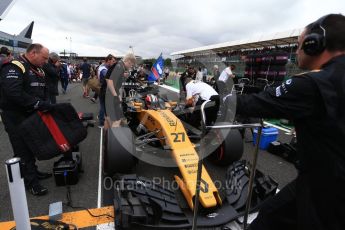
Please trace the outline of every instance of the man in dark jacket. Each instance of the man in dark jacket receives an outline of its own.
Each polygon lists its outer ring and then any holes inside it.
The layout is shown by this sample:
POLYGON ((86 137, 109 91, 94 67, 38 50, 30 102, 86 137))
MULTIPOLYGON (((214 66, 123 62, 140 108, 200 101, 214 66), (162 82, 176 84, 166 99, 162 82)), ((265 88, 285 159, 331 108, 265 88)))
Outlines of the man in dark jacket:
MULTIPOLYGON (((297 178, 285 187, 275 196, 264 204, 260 210, 258 216, 250 226, 252 230, 288 229, 301 230, 311 229, 316 230, 338 230, 345 229, 345 115, 345 17, 340 14, 331 14, 323 17, 307 26, 298 39, 299 46, 297 50, 298 62, 299 67, 310 71, 294 76, 276 88, 252 95, 240 95, 237 99, 236 112, 243 115, 261 117, 289 118, 294 121, 297 137, 297 148, 299 160, 297 178)), ((229 96, 224 100, 227 106, 233 98, 229 96)))
POLYGON ((116 60, 114 56, 110 54, 105 58, 105 63, 100 65, 98 69, 98 74, 101 87, 100 90, 99 97, 100 103, 99 116, 98 114, 99 122, 99 126, 101 129, 104 125, 105 115, 105 97, 107 85, 106 81, 106 77, 109 69, 110 71, 107 78, 108 79, 109 79, 111 72, 115 66, 116 62, 116 60), (113 68, 110 68, 112 67, 113 65, 113 68))
POLYGON ((49 58, 48 63, 44 64, 43 69, 46 75, 46 80, 48 92, 48 98, 51 104, 56 104, 56 97, 59 93, 58 92, 59 70, 58 69, 60 66, 60 57, 55 53, 53 52, 49 54, 49 58))
POLYGON ((20 133, 20 124, 35 111, 45 112, 53 109, 53 105, 47 101, 46 82, 45 73, 41 67, 48 61, 49 55, 49 50, 40 44, 31 44, 27 49, 26 53, 18 58, 3 66, 0 73, 1 81, 1 96, 0 106, 3 110, 1 116, 5 129, 8 134, 14 153, 15 157, 20 157, 23 164, 23 174, 25 184, 33 195, 42 195, 46 194, 48 190, 39 183, 38 179, 42 179, 51 176, 51 174, 42 173, 38 171, 35 163, 35 159, 34 155, 25 143, 23 137, 20 133))
POLYGON ((63 62, 62 61, 60 68, 60 73, 59 71, 60 76, 61 86, 63 94, 66 94, 67 89, 70 77, 70 71, 67 63, 63 62))

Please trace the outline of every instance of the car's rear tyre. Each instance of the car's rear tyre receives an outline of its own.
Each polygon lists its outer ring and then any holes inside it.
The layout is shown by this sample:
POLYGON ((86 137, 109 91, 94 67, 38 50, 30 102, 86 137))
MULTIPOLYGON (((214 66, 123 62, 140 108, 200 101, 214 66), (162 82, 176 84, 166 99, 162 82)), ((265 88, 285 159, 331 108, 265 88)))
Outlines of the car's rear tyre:
POLYGON ((114 127, 116 128, 111 128, 107 130, 105 135, 104 142, 104 173, 110 176, 114 175, 116 173, 129 173, 135 165, 137 161, 134 156, 134 152, 136 149, 134 144, 134 140, 132 132, 128 127, 114 127))
POLYGON ((233 130, 224 130, 220 129, 215 131, 216 133, 216 137, 221 144, 217 147, 215 151, 209 156, 210 160, 219 165, 226 166, 242 158, 243 152, 243 140, 239 130, 231 129, 233 130))

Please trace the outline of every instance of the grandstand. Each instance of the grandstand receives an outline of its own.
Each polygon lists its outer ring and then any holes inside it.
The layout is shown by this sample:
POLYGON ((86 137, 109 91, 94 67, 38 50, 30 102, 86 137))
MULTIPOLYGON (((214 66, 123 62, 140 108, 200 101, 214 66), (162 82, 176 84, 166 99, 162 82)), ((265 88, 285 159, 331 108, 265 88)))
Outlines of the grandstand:
POLYGON ((0 31, 0 46, 5 46, 9 48, 12 52, 16 54, 25 52, 27 47, 31 44, 32 44, 32 40, 31 38, 34 24, 33 20, 29 25, 22 30, 18 35, 13 35, 0 31))
POLYGON ((287 70, 287 75, 290 76, 299 71, 295 63, 296 59, 295 52, 297 48, 297 39, 302 30, 302 29, 291 30, 267 35, 263 35, 258 37, 247 39, 232 41, 204 46, 170 53, 175 57, 173 61, 178 68, 183 68, 186 64, 194 66, 205 66, 208 70, 212 70, 213 65, 217 65, 221 68, 230 63, 235 63, 239 75, 244 75, 245 67, 245 59, 248 54, 254 54, 272 52, 276 50, 282 50, 288 53, 288 62, 286 66, 287 70))

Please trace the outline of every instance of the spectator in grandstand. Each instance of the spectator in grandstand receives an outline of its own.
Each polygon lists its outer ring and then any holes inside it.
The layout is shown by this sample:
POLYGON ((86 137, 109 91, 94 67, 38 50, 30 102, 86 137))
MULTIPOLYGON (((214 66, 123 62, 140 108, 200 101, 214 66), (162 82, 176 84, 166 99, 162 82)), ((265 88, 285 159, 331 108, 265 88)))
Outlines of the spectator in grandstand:
MULTIPOLYGON (((208 84, 204 82, 200 81, 192 80, 191 78, 187 78, 185 82, 186 82, 186 99, 185 103, 186 107, 193 107, 193 112, 190 118, 189 123, 195 127, 199 127, 201 119, 200 110, 201 105, 205 100, 209 100, 216 101, 217 105, 219 104, 219 97, 217 92, 208 84)), ((219 107, 218 106, 205 109, 205 114, 209 121, 215 121, 219 107)))
POLYGON ((124 118, 121 106, 122 98, 122 84, 129 75, 128 70, 132 69, 136 62, 135 54, 129 53, 121 60, 117 63, 107 80, 107 84, 109 91, 109 96, 106 96, 106 106, 107 110, 107 114, 110 119, 110 124, 112 127, 116 127, 120 125, 122 119, 124 118), (108 98, 110 100, 107 102, 108 98))
POLYGON ((87 62, 87 58, 85 58, 83 59, 83 63, 80 67, 80 70, 82 74, 83 93, 83 97, 89 97, 88 93, 89 91, 89 89, 87 85, 89 79, 91 75, 91 65, 87 62))
MULTIPOLYGON (((297 149, 299 161, 297 166, 298 172, 297 178, 285 187, 274 197, 263 204, 257 217, 250 226, 251 230, 291 229, 336 230, 345 229, 345 120, 345 16, 341 14, 329 14, 306 26, 298 39, 298 48, 296 52, 299 67, 309 71, 292 77, 276 88, 267 90, 256 94, 237 96, 236 113, 253 117, 266 117, 287 118, 293 120, 297 137, 297 149)), ((234 98, 229 96, 225 98, 225 105, 229 104, 234 98)))
POLYGON ((51 104, 56 104, 56 96, 59 94, 58 89, 58 82, 60 78, 59 75, 60 61, 60 57, 55 53, 53 52, 49 54, 49 58, 47 63, 43 65, 43 69, 46 75, 46 79, 48 98, 51 104))

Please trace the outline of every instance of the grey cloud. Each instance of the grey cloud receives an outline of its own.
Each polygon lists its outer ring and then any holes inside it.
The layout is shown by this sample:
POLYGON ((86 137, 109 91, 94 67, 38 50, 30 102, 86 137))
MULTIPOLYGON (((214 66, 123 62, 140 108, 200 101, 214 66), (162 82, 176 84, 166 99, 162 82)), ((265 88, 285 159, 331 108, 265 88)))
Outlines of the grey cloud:
MULTIPOLYGON (((277 1, 273 0, 259 1, 197 0, 172 0, 168 1, 156 0, 104 0, 100 2, 89 0, 78 1, 66 0, 51 0, 47 1, 35 0, 21 0, 16 3, 7 16, 9 20, 21 20, 21 29, 32 20, 36 22, 33 34, 34 40, 51 39, 52 35, 47 36, 41 29, 56 30, 56 36, 61 36, 61 43, 65 43, 64 37, 72 37, 72 47, 77 48, 94 46, 93 51, 111 49, 120 52, 127 52, 129 45, 134 45, 136 54, 146 57, 156 57, 161 51, 165 54, 175 51, 216 43, 248 38, 256 34, 273 33, 293 29, 310 22, 308 17, 304 13, 311 0, 302 0, 298 1, 288 0, 277 1)), ((341 0, 327 0, 329 1, 318 8, 341 11, 341 7, 345 11, 341 0)), ((66 45, 55 42, 52 47, 57 50, 66 45)), ((79 53, 87 53, 87 50, 74 50, 79 53)), ((315 13, 314 18, 321 16, 320 12, 315 13)), ((91 53, 88 55, 99 55, 91 53)))

